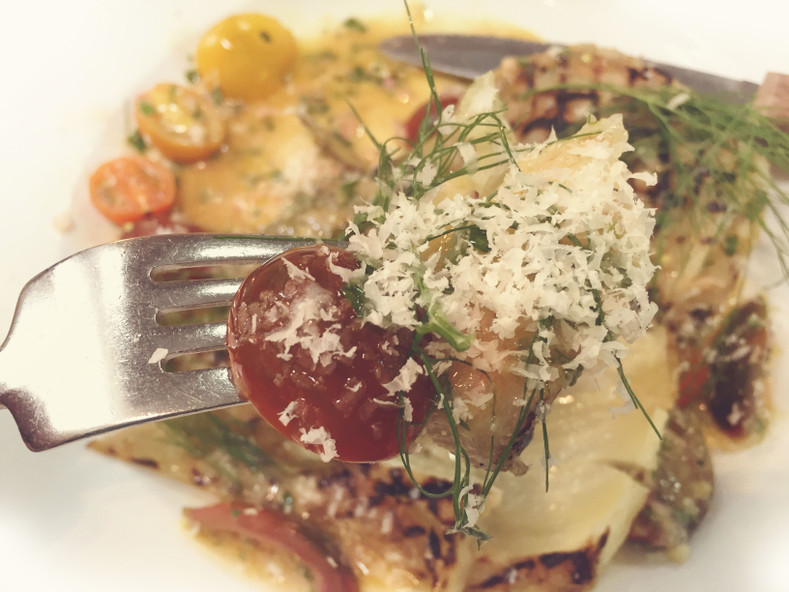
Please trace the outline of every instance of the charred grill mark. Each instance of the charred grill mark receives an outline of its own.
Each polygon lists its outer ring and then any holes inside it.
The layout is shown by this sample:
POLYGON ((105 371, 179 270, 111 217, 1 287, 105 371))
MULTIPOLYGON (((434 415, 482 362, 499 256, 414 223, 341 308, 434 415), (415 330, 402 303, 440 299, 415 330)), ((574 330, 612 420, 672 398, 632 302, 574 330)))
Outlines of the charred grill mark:
MULTIPOLYGON (((443 523, 450 525, 454 523, 453 514, 451 510, 451 500, 445 496, 439 498, 427 496, 416 488, 403 469, 391 469, 388 474, 389 479, 374 479, 373 492, 367 498, 367 503, 370 508, 380 506, 386 502, 405 505, 418 502, 426 505, 431 514, 443 523)), ((438 494, 447 492, 452 483, 439 479, 430 479, 420 484, 423 490, 430 494, 438 494)))
POLYGON ((352 472, 347 468, 322 477, 317 483, 318 489, 323 490, 336 485, 340 485, 345 489, 349 490, 349 493, 355 493, 355 488, 353 485, 354 480, 352 472))
POLYGON ((627 67, 628 77, 628 86, 636 86, 641 82, 650 80, 649 74, 650 70, 645 67, 627 67))
POLYGON ((132 457, 130 460, 134 463, 145 467, 150 468, 157 470, 159 469, 159 464, 156 460, 149 458, 136 457, 132 457))
POLYGON ((535 560, 526 560, 516 563, 504 572, 495 575, 487 579, 474 588, 479 589, 489 589, 504 584, 510 584, 514 578, 517 578, 517 574, 521 572, 529 572, 534 570, 535 566, 535 560))
POLYGON ((544 555, 540 557, 540 562, 550 570, 563 563, 567 562, 572 565, 572 570, 570 571, 571 579, 574 584, 581 584, 590 582, 594 579, 596 571, 596 565, 591 562, 594 558, 590 558, 585 552, 574 552, 570 553, 556 553, 544 555))
POLYGON ((429 548, 432 555, 435 559, 441 559, 442 554, 441 549, 441 542, 438 535, 435 530, 431 529, 428 536, 429 548))
POLYGON ((430 553, 425 553, 425 567, 430 574, 434 587, 439 582, 441 573, 445 572, 455 564, 457 559, 456 544, 459 535, 439 535, 434 529, 430 529, 427 538, 427 550, 430 553))
POLYGON ((403 538, 413 538, 425 535, 427 531, 423 526, 419 525, 411 525, 403 529, 403 538))
POLYGON ((706 208, 709 213, 722 213, 726 211, 728 207, 724 203, 717 201, 714 201, 707 203, 706 208))
POLYGON ((770 347, 767 320, 767 305, 762 297, 744 303, 733 310, 725 321, 717 341, 708 352, 711 359, 711 390, 708 406, 709 411, 715 423, 731 437, 739 437, 760 430, 761 416, 759 389, 765 374, 765 366, 769 360, 770 347))
POLYGON ((409 497, 414 488, 413 484, 405 479, 405 472, 399 469, 392 469, 389 473, 390 481, 377 480, 374 485, 375 495, 370 497, 369 501, 371 506, 376 506, 381 504, 385 498, 409 497))
POLYGON ((422 488, 428 493, 436 495, 447 491, 452 484, 451 482, 445 480, 433 478, 429 480, 422 484, 422 488))
POLYGON ((552 127, 554 127, 554 118, 544 117, 533 119, 526 122, 520 126, 516 126, 515 130, 518 135, 522 137, 531 137, 536 132, 542 132, 547 137, 552 127))
POLYGON ((664 439, 659 454, 658 465, 650 479, 643 482, 650 490, 647 502, 631 526, 628 540, 655 549, 667 549, 676 548, 687 542, 692 533, 705 516, 714 493, 714 480, 710 454, 699 421, 693 410, 674 408, 663 430, 664 439))
POLYGON ((515 569, 520 570, 529 570, 534 569, 536 563, 532 560, 527 560, 516 563, 514 566, 515 569))
POLYGON ((548 582, 551 589, 560 589, 569 592, 573 590, 583 590, 596 579, 599 557, 608 539, 608 530, 598 540, 587 547, 573 552, 544 554, 538 557, 526 558, 510 565, 479 583, 470 587, 468 592, 499 589, 503 592, 510 590, 516 582, 521 582, 517 589, 543 589, 548 582))
POLYGON ((607 530, 600 538, 596 545, 591 545, 585 549, 568 553, 559 553, 547 554, 540 557, 540 563, 549 568, 552 568, 562 563, 568 562, 572 567, 570 574, 573 584, 584 584, 592 582, 596 578, 599 556, 607 541, 609 532, 607 530))

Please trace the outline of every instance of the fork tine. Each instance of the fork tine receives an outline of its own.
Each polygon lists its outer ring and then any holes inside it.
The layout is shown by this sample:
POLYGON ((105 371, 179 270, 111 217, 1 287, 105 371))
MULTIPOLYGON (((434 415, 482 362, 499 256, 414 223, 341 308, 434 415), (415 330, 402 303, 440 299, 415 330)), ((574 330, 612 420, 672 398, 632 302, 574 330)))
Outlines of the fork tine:
POLYGON ((145 253, 138 263, 142 266, 150 268, 169 267, 181 267, 262 262, 276 255, 291 249, 314 244, 318 242, 314 239, 286 237, 274 237, 255 235, 218 235, 197 233, 181 235, 167 235, 129 239, 129 241, 145 240, 145 253))
MULTIPOLYGON (((156 374, 155 381, 158 385, 155 391, 157 399, 157 412, 163 417, 183 414, 186 409, 204 410, 241 403, 237 392, 229 378, 227 368, 220 367, 173 373, 161 371, 156 374)), ((140 406, 141 411, 146 407, 140 406)))
POLYGON ((155 343, 158 348, 166 349, 169 354, 189 353, 222 349, 225 347, 226 327, 226 322, 215 322, 211 323, 170 326, 158 326, 149 333, 149 341, 155 343))
POLYGON ((242 279, 207 279, 205 280, 193 280, 162 282, 152 282, 146 291, 150 304, 159 311, 172 311, 211 307, 226 304, 230 302, 241 284, 242 279))
POLYGON ((260 263, 286 250, 317 243, 313 240, 254 236, 241 237, 202 235, 163 235, 124 240, 87 249, 54 265, 29 281, 21 293, 8 336, 0 347, 0 403, 11 411, 26 444, 33 450, 41 450, 124 426, 240 403, 226 367, 170 372, 150 358, 158 348, 167 349, 168 356, 224 349, 226 329, 225 322, 169 326, 157 323, 157 313, 229 304, 242 279, 174 280, 154 279, 154 270, 256 262, 260 263), (77 403, 63 392, 75 384, 80 397, 77 403), (35 371, 35 359, 47 359, 48 372, 35 371))

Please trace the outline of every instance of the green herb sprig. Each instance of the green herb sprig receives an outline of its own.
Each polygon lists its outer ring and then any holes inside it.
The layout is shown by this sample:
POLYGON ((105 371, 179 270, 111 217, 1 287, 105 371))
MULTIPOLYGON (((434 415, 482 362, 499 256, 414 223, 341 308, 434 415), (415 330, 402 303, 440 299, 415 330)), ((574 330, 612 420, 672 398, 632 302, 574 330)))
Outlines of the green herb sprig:
MULTIPOLYGON (((670 223, 676 210, 682 210, 682 215, 698 221, 709 219, 710 198, 720 201, 720 210, 727 215, 720 217, 716 238, 721 241, 723 252, 732 255, 737 251, 737 237, 725 234, 729 224, 739 216, 759 226, 773 245, 784 281, 789 280, 789 225, 782 210, 789 206, 789 195, 776 181, 768 165, 785 174, 789 174, 789 135, 781 127, 781 122, 772 119, 750 104, 734 104, 721 97, 699 93, 677 86, 665 85, 657 88, 626 87, 591 82, 554 85, 531 89, 518 98, 526 100, 540 94, 563 92, 606 92, 618 98, 606 105, 598 107, 597 115, 602 116, 615 112, 624 112, 626 126, 631 132, 630 142, 635 148, 629 159, 665 161, 663 173, 671 176, 658 198, 659 206, 656 217, 659 230, 670 223)), ((664 246, 657 240, 658 255, 664 246)))
MULTIPOLYGON (((404 138, 395 138, 380 143, 365 125, 366 134, 379 150, 378 191, 372 204, 378 207, 374 221, 368 218, 368 213, 358 213, 353 222, 362 230, 385 219, 393 197, 402 191, 416 202, 436 188, 458 177, 505 165, 517 167, 516 156, 517 148, 510 144, 510 129, 503 117, 504 109, 477 114, 467 122, 442 119, 443 108, 428 57, 420 46, 406 1, 409 21, 421 58, 430 97, 415 141, 409 142, 408 154, 401 154, 404 138), (472 166, 458 166, 458 142, 488 147, 472 166), (433 174, 424 175, 427 166, 433 174)), ((427 289, 416 269, 415 284, 424 306, 413 314, 423 322, 416 329, 411 354, 421 362, 437 394, 438 411, 445 416, 452 442, 453 466, 452 484, 443 492, 426 491, 414 473, 405 437, 406 422, 401 412, 400 443, 400 459, 414 486, 426 497, 451 497, 455 519, 454 531, 474 537, 481 543, 490 537, 469 514, 470 509, 480 510, 500 473, 504 468, 528 422, 538 420, 541 426, 545 461, 545 488, 549 488, 550 449, 547 423, 548 397, 547 385, 537 386, 525 381, 516 424, 504 448, 497 456, 494 435, 491 434, 490 454, 480 483, 473 484, 470 458, 462 443, 461 431, 465 426, 454 417, 451 388, 437 375, 435 367, 440 361, 429 356, 421 345, 422 338, 429 334, 443 338, 459 353, 469 348, 474 338, 458 331, 442 313, 437 300, 427 289)), ((426 240, 434 240, 450 233, 465 233, 466 242, 473 248, 485 251, 488 247, 488 237, 477 227, 466 223, 440 231, 426 240)), ((642 411, 659 436, 658 431, 630 387, 620 364, 620 375, 637 408, 642 411)), ((358 287, 345 289, 346 294, 353 296, 354 308, 364 309, 363 290, 358 287)), ((536 358, 535 349, 540 338, 537 332, 524 356, 524 363, 529 364, 536 358)), ((492 195, 480 196, 480 202, 490 207, 499 207, 492 195)))

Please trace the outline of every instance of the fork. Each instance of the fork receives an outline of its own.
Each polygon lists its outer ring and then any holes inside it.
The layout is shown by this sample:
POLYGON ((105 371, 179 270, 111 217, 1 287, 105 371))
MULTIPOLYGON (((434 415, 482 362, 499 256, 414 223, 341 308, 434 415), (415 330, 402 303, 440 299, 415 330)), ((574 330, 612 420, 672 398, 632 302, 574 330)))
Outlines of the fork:
POLYGON ((8 335, 0 350, 0 405, 9 409, 27 446, 36 452, 126 426, 241 403, 225 367, 209 367, 173 372, 167 363, 180 356, 225 351, 226 323, 222 321, 167 326, 163 321, 169 313, 204 310, 228 305, 242 282, 244 273, 232 277, 201 279, 172 279, 173 273, 211 266, 247 266, 260 263, 287 250, 317 243, 318 240, 244 235, 174 234, 129 239, 90 248, 61 261, 33 278, 22 290, 8 335))

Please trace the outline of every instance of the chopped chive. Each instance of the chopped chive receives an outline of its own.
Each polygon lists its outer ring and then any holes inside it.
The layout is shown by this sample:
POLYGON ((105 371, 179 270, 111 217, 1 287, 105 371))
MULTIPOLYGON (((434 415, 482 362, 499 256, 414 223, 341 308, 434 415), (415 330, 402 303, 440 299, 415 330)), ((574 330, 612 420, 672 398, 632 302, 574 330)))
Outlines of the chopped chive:
POLYGON ((362 33, 367 32, 367 26, 363 22, 358 19, 354 17, 350 17, 344 21, 344 26, 348 29, 362 33))
POLYGON ((156 113, 156 110, 152 104, 146 101, 141 100, 138 102, 138 106, 141 112, 146 115, 152 115, 156 113))
POLYGON ((127 141, 138 153, 142 154, 146 152, 148 147, 144 139, 138 130, 136 130, 128 136, 127 141))

